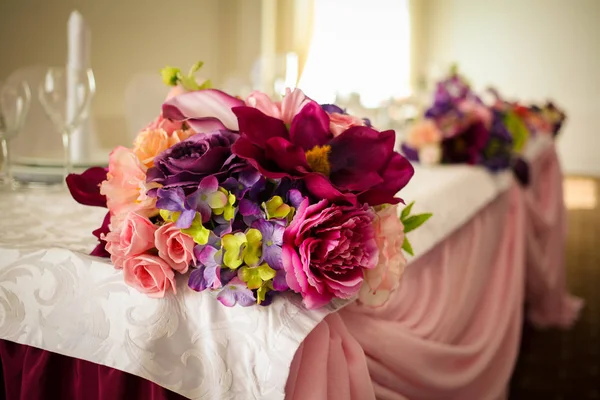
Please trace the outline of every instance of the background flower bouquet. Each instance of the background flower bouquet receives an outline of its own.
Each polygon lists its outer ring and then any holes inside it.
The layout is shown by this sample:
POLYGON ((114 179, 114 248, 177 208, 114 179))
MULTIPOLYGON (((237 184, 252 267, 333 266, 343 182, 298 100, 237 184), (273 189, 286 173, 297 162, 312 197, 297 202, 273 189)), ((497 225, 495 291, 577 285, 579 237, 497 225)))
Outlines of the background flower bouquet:
POLYGON ((425 164, 449 164, 464 163, 472 165, 481 165, 494 172, 512 168, 519 180, 523 183, 528 182, 528 168, 526 163, 520 156, 529 137, 530 132, 521 115, 512 107, 508 107, 505 103, 497 101, 494 105, 488 106, 474 93, 467 82, 454 69, 449 77, 439 82, 435 92, 433 103, 424 113, 424 118, 414 123, 401 147, 403 153, 408 159, 425 164), (438 157, 431 156, 437 152, 438 157))
POLYGON ((189 287, 195 291, 213 290, 225 306, 267 304, 279 293, 291 291, 301 294, 306 308, 322 307, 334 298, 349 299, 358 296, 362 303, 380 306, 398 285, 406 261, 401 249, 413 252, 403 233, 416 228, 428 219, 431 214, 411 215, 407 206, 399 219, 397 205, 401 200, 395 196, 413 177, 413 167, 404 157, 394 151, 394 131, 376 131, 367 121, 347 114, 335 105, 319 105, 298 90, 288 91, 282 101, 276 103, 263 93, 255 92, 243 100, 214 89, 206 82, 198 84, 193 76, 201 64, 197 64, 186 77, 176 68, 163 69, 163 80, 173 87, 157 119, 139 133, 132 148, 118 147, 111 153, 108 169, 94 167, 79 175, 68 176, 67 182, 73 197, 82 204, 108 207, 108 212, 101 227, 93 233, 101 241, 92 254, 110 257, 115 268, 122 269, 125 283, 152 297, 161 297, 175 288, 175 274, 187 274, 189 287))

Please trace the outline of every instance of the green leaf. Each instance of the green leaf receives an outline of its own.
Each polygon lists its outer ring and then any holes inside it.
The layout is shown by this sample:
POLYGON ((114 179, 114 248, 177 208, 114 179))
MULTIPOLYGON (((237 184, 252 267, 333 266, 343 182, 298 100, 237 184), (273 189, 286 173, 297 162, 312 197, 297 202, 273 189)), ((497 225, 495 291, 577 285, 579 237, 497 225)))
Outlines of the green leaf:
POLYGON ((429 219, 432 215, 431 213, 423 213, 425 214, 420 214, 411 216, 405 220, 403 221, 402 221, 404 225, 404 232, 407 233, 412 231, 419 227, 429 219))
POLYGON ((402 245, 402 249, 412 256, 414 256, 413 250, 411 245, 410 242, 406 236, 405 237, 402 245))
POLYGON ((412 208, 415 202, 414 201, 409 204, 402 210, 400 219, 403 221, 409 216, 412 208))

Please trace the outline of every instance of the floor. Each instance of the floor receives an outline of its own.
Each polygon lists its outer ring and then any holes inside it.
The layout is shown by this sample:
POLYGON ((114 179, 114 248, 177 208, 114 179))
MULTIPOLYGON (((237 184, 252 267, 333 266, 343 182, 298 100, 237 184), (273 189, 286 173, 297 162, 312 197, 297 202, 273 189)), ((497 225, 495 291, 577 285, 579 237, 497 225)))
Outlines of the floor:
POLYGON ((526 324, 523 331, 522 349, 517 363, 511 384, 510 400, 538 399, 551 400, 571 400, 600 399, 600 203, 600 180, 581 178, 566 178, 565 183, 565 201, 568 209, 569 225, 569 234, 567 244, 567 278, 571 293, 585 299, 585 307, 577 324, 571 331, 565 332, 555 330, 537 331, 526 324))

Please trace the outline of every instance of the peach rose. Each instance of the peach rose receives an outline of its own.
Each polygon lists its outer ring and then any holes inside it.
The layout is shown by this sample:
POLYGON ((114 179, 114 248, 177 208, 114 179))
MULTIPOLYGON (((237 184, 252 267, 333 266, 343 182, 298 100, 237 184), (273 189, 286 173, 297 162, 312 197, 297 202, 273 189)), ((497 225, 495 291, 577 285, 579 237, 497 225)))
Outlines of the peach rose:
POLYGON ((118 231, 110 231, 104 238, 107 242, 106 249, 111 255, 111 260, 117 269, 121 269, 125 258, 135 256, 141 254, 154 247, 154 239, 157 228, 149 219, 134 212, 130 212, 126 217, 118 231))
POLYGON ((172 146, 186 139, 195 134, 195 132, 191 130, 175 130, 172 134, 168 134, 164 129, 157 129, 145 130, 139 133, 134 142, 134 146, 133 151, 143 165, 147 168, 154 166, 154 158, 161 153, 172 146))
POLYGON ((400 279, 406 264, 406 260, 402 252, 402 246, 404 238, 404 227, 398 217, 397 205, 386 207, 378 212, 374 224, 376 241, 379 249, 379 257, 377 266, 373 269, 365 270, 364 282, 359 293, 359 300, 364 304, 373 307, 378 307, 384 305, 393 291, 399 286, 400 279))
POLYGON ((364 126, 365 124, 363 120, 357 117, 351 115, 338 113, 329 113, 330 123, 330 129, 334 137, 339 135, 348 129, 354 126, 364 126))
POLYGON ((142 254, 136 256, 125 258, 123 265, 123 273, 125 283, 142 293, 146 293, 149 297, 162 298, 171 289, 176 292, 174 272, 166 262, 161 258, 157 256, 146 254, 142 254))
POLYGON ((153 130, 162 129, 169 135, 176 131, 184 129, 184 121, 174 121, 163 117, 162 112, 159 116, 146 127, 142 130, 144 131, 149 130, 153 130))
POLYGON ((417 150, 429 144, 436 144, 440 142, 442 138, 442 133, 434 122, 430 120, 424 120, 416 123, 409 131, 406 140, 408 146, 417 150))
POLYGON ((114 149, 111 153, 109 160, 109 170, 107 176, 107 180, 102 182, 100 188, 100 193, 107 196, 107 206, 111 214, 111 230, 117 230, 130 212, 136 212, 143 216, 148 217, 155 215, 159 212, 155 207, 156 199, 146 196, 147 190, 158 185, 146 183, 146 175, 147 167, 140 163, 137 157, 132 150, 121 146, 114 149))
POLYGON ((167 223, 158 228, 154 235, 154 241, 155 245, 158 250, 158 255, 164 260, 175 270, 181 273, 186 273, 191 262, 197 262, 193 251, 195 244, 192 238, 184 233, 172 223, 167 223))

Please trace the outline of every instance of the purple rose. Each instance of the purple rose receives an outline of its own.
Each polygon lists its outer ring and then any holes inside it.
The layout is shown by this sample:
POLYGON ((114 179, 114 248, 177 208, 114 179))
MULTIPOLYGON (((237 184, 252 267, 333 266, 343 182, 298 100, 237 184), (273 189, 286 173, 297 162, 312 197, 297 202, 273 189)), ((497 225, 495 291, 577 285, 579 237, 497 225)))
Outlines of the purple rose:
POLYGON ((373 223, 376 214, 367 206, 336 206, 324 199, 311 206, 306 198, 300 206, 292 222, 286 229, 283 236, 282 263, 290 289, 302 295, 305 306, 311 310, 325 305, 335 298, 350 298, 357 294, 362 284, 364 271, 375 268, 378 262, 378 250, 373 223))
POLYGON ((231 146, 240 136, 236 133, 225 130, 221 130, 205 134, 203 133, 197 134, 173 146, 157 156, 154 161, 154 166, 147 171, 147 181, 158 183, 166 187, 196 187, 203 178, 212 175, 218 178, 220 182, 227 178, 228 173, 245 164, 231 153, 231 146))

